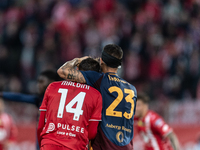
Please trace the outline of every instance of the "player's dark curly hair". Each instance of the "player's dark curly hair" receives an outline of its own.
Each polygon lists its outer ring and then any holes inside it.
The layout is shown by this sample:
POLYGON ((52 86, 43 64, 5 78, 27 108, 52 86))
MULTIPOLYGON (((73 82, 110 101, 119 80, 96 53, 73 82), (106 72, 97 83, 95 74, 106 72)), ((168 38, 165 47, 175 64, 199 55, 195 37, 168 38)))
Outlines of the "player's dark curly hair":
POLYGON ((88 70, 100 72, 100 66, 99 62, 92 58, 88 58, 83 60, 82 60, 78 67, 80 69, 78 70, 85 71, 90 71, 88 70))
POLYGON ((122 59, 123 55, 123 51, 122 51, 121 47, 117 46, 119 45, 111 44, 107 44, 109 45, 106 45, 103 49, 106 53, 110 55, 119 59, 122 59))
POLYGON ((144 103, 148 104, 150 100, 149 96, 145 93, 141 92, 142 93, 138 93, 137 98, 137 100, 140 100, 144 103))

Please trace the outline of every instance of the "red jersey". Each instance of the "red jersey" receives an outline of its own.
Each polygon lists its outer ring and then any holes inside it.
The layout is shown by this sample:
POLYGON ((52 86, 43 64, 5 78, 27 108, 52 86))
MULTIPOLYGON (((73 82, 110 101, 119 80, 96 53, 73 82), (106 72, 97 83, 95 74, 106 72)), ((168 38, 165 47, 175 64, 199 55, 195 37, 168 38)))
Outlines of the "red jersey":
POLYGON ((4 148, 4 144, 8 143, 6 142, 14 141, 16 137, 17 131, 17 129, 11 117, 12 116, 7 115, 9 114, 4 113, 0 115, 0 150, 5 150, 4 148))
POLYGON ((49 85, 45 93, 43 101, 39 111, 46 111, 46 116, 44 129, 40 135, 42 140, 41 141, 41 146, 48 144, 63 146, 70 149, 75 149, 80 150, 87 149, 88 139, 88 129, 89 121, 101 121, 102 99, 101 94, 97 90, 93 88, 88 85, 69 81, 61 81, 59 82, 54 82, 49 85))
POLYGON ((156 113, 152 111, 149 110, 145 117, 141 119, 135 118, 136 123, 135 124, 137 129, 145 144, 145 150, 173 150, 173 149, 170 143, 169 139, 165 138, 168 134, 172 132, 172 128, 167 124, 165 122, 162 117, 161 117, 156 113))

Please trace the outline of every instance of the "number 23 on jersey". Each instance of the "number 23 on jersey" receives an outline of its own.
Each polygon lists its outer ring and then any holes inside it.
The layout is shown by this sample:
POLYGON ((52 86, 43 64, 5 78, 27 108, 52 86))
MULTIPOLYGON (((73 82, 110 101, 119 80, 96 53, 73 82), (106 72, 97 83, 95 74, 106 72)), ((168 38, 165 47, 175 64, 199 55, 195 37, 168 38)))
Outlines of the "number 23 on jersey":
MULTIPOLYGON (((116 111, 114 110, 119 104, 122 100, 124 96, 122 95, 124 95, 122 90, 119 87, 113 86, 108 89, 108 90, 110 93, 117 92, 118 96, 117 97, 109 106, 106 110, 106 116, 121 117, 122 117, 122 112, 120 111, 116 111)), ((124 93, 128 94, 125 98, 126 102, 130 103, 131 105, 130 113, 124 112, 123 115, 126 119, 128 119, 132 118, 134 110, 134 106, 135 106, 133 98, 135 95, 133 90, 124 88, 124 93)))

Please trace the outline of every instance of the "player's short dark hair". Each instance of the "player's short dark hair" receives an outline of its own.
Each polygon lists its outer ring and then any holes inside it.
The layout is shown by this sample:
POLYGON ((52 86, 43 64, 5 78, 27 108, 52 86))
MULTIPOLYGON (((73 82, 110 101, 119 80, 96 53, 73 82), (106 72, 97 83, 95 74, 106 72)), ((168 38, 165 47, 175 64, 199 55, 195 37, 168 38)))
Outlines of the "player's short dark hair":
POLYGON ((82 59, 81 63, 80 63, 78 68, 80 69, 78 70, 85 71, 90 71, 88 70, 100 72, 100 66, 99 62, 92 58, 88 58, 83 60, 82 59))
POLYGON ((52 70, 47 70, 43 71, 38 75, 43 76, 44 76, 48 78, 49 80, 56 81, 61 81, 62 80, 59 75, 58 75, 56 71, 52 70))
POLYGON ((140 100, 144 103, 148 104, 150 100, 149 96, 145 93, 141 92, 142 93, 138 93, 137 98, 137 100, 140 100))
POLYGON ((108 54, 118 59, 122 59, 123 56, 123 52, 120 46, 113 44, 109 44, 107 45, 103 48, 103 52, 104 51, 108 54))

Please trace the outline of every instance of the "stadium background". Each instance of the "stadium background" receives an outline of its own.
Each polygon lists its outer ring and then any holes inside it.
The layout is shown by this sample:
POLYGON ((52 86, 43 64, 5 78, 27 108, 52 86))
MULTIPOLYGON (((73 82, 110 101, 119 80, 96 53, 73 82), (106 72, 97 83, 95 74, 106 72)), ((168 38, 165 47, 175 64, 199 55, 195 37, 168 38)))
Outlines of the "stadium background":
MULTIPOLYGON (((120 45, 124 51, 123 65, 118 74, 137 87, 138 92, 143 91, 147 92, 152 99, 151 108, 160 114, 173 127, 181 143, 182 150, 194 150, 195 145, 200 137, 200 84, 199 80, 200 70, 200 0, 96 0, 0 0, 0 91, 5 91, 20 92, 30 94, 36 94, 36 80, 39 73, 44 70, 49 69, 56 69, 66 61, 80 56, 88 55, 96 57, 100 55, 103 46, 109 43, 114 43, 120 45)), ((13 149, 21 150, 34 149, 37 110, 34 106, 30 104, 11 102, 6 101, 6 111, 13 116, 19 130, 19 135, 17 141, 17 145, 13 146, 13 149)), ((135 147, 143 145, 135 132, 135 147)))

